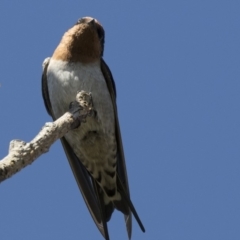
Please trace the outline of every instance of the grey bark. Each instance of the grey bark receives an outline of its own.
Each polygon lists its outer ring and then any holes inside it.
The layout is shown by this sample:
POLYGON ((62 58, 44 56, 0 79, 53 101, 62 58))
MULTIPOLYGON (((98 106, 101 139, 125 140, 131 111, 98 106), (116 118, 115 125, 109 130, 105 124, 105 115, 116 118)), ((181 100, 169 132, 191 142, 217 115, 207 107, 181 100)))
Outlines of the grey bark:
POLYGON ((70 130, 80 126, 82 122, 85 122, 87 116, 94 116, 91 93, 87 93, 81 90, 76 97, 76 101, 72 102, 70 105, 69 111, 65 113, 62 117, 53 122, 46 123, 41 130, 33 140, 29 142, 25 142, 21 140, 13 140, 10 142, 9 151, 8 155, 1 160, 0 161, 0 183, 15 174, 38 158, 42 154, 47 152, 52 144, 57 140, 65 135, 70 130))

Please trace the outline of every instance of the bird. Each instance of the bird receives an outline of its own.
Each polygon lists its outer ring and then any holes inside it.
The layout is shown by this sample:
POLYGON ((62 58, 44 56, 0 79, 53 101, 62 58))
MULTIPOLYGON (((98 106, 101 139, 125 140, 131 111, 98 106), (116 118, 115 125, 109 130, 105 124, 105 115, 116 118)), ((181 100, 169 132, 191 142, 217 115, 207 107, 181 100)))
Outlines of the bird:
POLYGON ((91 17, 83 17, 78 20, 63 36, 51 57, 44 60, 43 64, 42 83, 42 94, 45 106, 49 115, 55 120, 68 111, 70 103, 75 100, 76 94, 81 91, 91 92, 95 113, 95 117, 91 117, 79 127, 70 131, 60 139, 73 173, 84 200, 93 219, 100 232, 106 240, 110 239, 108 231, 107 223, 111 218, 112 213, 116 209, 123 213, 127 230, 128 238, 131 239, 132 231, 132 213, 141 229, 145 233, 145 229, 138 215, 130 198, 130 194, 125 160, 118 117, 116 101, 116 86, 111 71, 103 58, 105 38, 105 31, 99 21, 91 17))

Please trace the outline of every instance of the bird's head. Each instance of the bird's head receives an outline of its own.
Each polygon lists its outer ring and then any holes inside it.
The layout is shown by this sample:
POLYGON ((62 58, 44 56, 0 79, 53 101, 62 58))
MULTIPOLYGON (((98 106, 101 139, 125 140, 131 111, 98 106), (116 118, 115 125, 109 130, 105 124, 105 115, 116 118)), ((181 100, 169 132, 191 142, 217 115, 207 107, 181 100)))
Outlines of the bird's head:
POLYGON ((66 60, 76 62, 76 61, 87 62, 91 62, 101 58, 103 56, 104 46, 104 39, 105 35, 104 30, 100 23, 96 19, 89 17, 85 17, 78 20, 76 24, 65 33, 59 45, 53 54, 53 58, 58 59, 66 60))

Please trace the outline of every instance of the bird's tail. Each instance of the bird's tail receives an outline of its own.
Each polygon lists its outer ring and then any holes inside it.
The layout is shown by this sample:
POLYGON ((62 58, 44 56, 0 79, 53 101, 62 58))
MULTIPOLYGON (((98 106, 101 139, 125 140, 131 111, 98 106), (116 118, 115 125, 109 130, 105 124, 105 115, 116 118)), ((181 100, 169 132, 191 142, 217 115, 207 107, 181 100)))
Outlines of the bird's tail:
POLYGON ((131 218, 131 213, 133 214, 139 226, 144 233, 145 231, 145 229, 137 213, 128 193, 126 191, 118 175, 117 176, 117 184, 118 192, 120 193, 121 199, 119 200, 114 200, 113 202, 116 208, 117 209, 122 212, 125 216, 125 220, 127 218, 131 218))
POLYGON ((133 214, 139 226, 144 233, 145 229, 137 213, 133 204, 130 199, 129 193, 126 190, 118 175, 118 173, 116 177, 117 185, 117 195, 119 194, 120 195, 120 199, 116 200, 112 195, 111 197, 107 195, 109 200, 110 197, 111 198, 113 199, 107 203, 104 201, 105 197, 108 192, 103 190, 96 181, 92 178, 93 182, 93 186, 100 205, 101 216, 103 224, 103 228, 104 236, 106 240, 109 240, 108 230, 107 225, 107 223, 110 219, 113 212, 115 208, 120 211, 124 214, 129 240, 131 237, 131 233, 132 225, 131 227, 132 221, 131 223, 132 214, 133 214))
POLYGON ((92 178, 92 181, 93 185, 99 205, 101 206, 99 206, 102 222, 102 229, 101 233, 102 233, 105 239, 106 240, 110 240, 108 231, 107 222, 109 221, 114 210, 114 207, 112 202, 110 202, 107 204, 105 204, 104 199, 104 194, 105 194, 101 188, 96 181, 92 178))

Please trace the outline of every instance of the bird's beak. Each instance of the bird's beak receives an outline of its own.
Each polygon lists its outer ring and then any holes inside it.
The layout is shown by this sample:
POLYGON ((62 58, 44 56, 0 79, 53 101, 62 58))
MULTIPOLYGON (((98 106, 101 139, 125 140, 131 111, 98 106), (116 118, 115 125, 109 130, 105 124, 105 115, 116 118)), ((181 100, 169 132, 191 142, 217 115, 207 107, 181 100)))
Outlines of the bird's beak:
POLYGON ((95 23, 95 19, 93 19, 89 21, 88 24, 89 25, 95 27, 96 21, 95 23))

